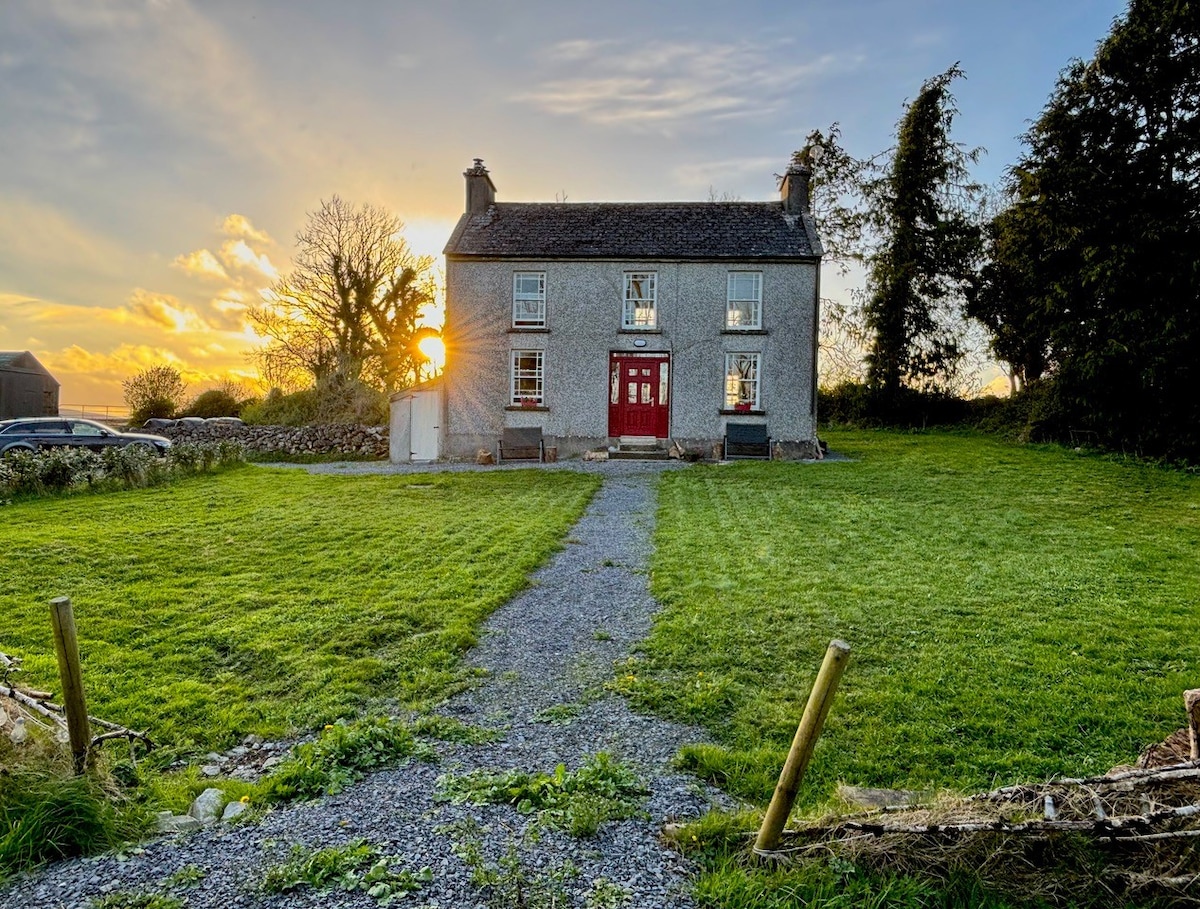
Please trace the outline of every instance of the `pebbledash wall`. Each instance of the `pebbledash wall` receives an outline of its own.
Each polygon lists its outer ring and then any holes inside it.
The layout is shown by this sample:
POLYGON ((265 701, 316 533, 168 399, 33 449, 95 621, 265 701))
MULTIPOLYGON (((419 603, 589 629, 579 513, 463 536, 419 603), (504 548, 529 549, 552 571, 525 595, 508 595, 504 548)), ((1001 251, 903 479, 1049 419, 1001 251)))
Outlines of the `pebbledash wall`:
POLYGON ((448 269, 447 297, 455 302, 445 333, 454 367, 446 371, 446 443, 450 457, 469 457, 481 448, 492 450, 505 427, 539 426, 564 457, 613 441, 608 436, 610 352, 668 352, 671 358, 670 438, 707 454, 730 420, 764 423, 787 457, 812 457, 815 438, 813 384, 817 287, 817 263, 746 261, 644 261, 482 260, 475 258, 448 269), (725 355, 728 351, 760 354, 760 414, 724 414, 725 355), (729 271, 752 271, 762 273, 761 330, 725 329, 729 271), (624 277, 627 272, 657 273, 657 330, 621 329, 624 277), (511 355, 514 350, 543 350, 545 407, 529 409, 511 406, 511 355), (545 272, 546 329, 512 329, 513 273, 545 272))

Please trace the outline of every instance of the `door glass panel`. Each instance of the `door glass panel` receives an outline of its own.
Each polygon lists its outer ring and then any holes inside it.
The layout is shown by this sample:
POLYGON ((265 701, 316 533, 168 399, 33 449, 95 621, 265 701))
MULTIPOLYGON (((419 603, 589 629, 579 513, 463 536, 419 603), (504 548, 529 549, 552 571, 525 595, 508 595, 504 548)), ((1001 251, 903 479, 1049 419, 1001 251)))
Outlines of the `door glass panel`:
POLYGON ((620 367, 618 363, 613 363, 611 371, 610 384, 610 404, 616 405, 619 401, 620 367))
POLYGON ((659 383, 659 404, 665 406, 668 401, 668 387, 669 365, 667 361, 660 362, 659 383))
POLYGON ((627 389, 627 403, 632 404, 636 404, 637 402, 638 386, 636 382, 629 382, 627 389))
POLYGON ((652 403, 651 384, 648 382, 641 384, 641 404, 648 404, 652 403))
POLYGON ((648 368, 643 368, 641 371, 641 375, 646 377, 650 376, 650 369, 648 368))

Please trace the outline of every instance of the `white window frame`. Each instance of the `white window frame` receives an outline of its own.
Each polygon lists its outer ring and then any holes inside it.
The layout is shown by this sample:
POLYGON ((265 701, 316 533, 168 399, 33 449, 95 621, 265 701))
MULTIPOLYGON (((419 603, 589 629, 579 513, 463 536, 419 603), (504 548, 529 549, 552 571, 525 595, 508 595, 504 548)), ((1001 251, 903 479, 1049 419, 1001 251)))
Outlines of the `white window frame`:
POLYGON ((725 354, 724 410, 735 411, 739 404, 749 404, 749 410, 756 411, 761 410, 761 354, 757 352, 729 352, 725 354))
POLYGON ((514 272, 513 280, 512 328, 546 328, 546 309, 545 272, 531 272, 514 272), (522 282, 537 280, 536 292, 521 288, 522 282))
POLYGON ((726 328, 730 330, 760 330, 762 325, 762 273, 757 271, 728 271, 727 288, 726 328), (747 278, 753 278, 753 292, 748 296, 743 289, 735 289, 735 285, 747 278))
POLYGON ((544 406, 545 399, 544 390, 544 352, 539 349, 520 349, 511 351, 510 370, 510 404, 514 406, 544 406), (533 360, 531 364, 522 365, 522 360, 533 360))
POLYGON ((622 328, 628 330, 655 330, 657 326, 657 272, 625 272, 624 277, 624 288, 622 318, 622 328))

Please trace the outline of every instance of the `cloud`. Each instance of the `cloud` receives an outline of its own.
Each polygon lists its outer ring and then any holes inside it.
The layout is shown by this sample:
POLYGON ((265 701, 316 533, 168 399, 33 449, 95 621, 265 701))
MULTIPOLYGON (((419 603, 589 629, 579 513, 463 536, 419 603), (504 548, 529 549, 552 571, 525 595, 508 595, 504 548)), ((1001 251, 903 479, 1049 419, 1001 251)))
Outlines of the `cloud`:
POLYGON ((861 60, 828 54, 801 64, 779 62, 779 57, 791 51, 786 41, 713 43, 655 41, 573 40, 555 44, 548 56, 548 65, 563 74, 546 77, 538 88, 513 98, 557 115, 572 116, 597 125, 670 131, 696 120, 727 120, 767 116, 783 108, 797 91, 830 74, 856 66, 861 60))
POLYGON ((225 218, 221 229, 223 233, 229 236, 247 239, 260 243, 269 243, 273 242, 270 236, 265 231, 257 230, 247 217, 236 213, 232 213, 225 218))
POLYGON ((131 264, 131 257, 124 249, 104 236, 93 231, 49 204, 31 202, 20 198, 0 196, 0 263, 8 263, 10 271, 61 270, 67 269, 94 277, 115 278, 125 273, 131 264))
POLYGON ((723 182, 735 182, 749 175, 757 177, 772 173, 780 164, 777 157, 754 156, 705 162, 697 162, 681 165, 674 169, 673 176, 680 185, 692 187, 711 187, 718 188, 723 182))
POLYGON ((181 303, 178 299, 170 295, 154 293, 141 288, 136 288, 131 296, 128 309, 134 315, 150 323, 176 333, 208 331, 212 326, 197 312, 181 303))
POLYGON ((229 269, 253 270, 272 280, 276 280, 280 276, 267 255, 255 253, 243 239, 225 241, 221 248, 220 258, 229 269))
POLYGON ((213 254, 207 249, 202 249, 178 256, 171 265, 192 276, 222 280, 228 280, 229 276, 213 254))

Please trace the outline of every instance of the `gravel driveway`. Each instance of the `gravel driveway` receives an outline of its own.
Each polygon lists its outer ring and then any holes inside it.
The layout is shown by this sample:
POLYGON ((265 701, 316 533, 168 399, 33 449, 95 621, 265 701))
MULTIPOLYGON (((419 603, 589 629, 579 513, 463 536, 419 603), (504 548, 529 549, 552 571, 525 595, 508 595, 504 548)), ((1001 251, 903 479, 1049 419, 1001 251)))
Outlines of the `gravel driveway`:
MULTIPOLYGON (((362 837, 403 858, 408 868, 431 867, 433 879, 397 905, 428 907, 489 907, 488 894, 471 884, 471 872, 454 850, 472 836, 485 860, 497 861, 508 852, 520 861, 507 867, 533 890, 540 886, 560 894, 556 906, 688 907, 686 862, 658 841, 663 822, 702 814, 721 795, 669 770, 669 759, 682 743, 704 739, 703 732, 632 713, 621 698, 603 688, 614 666, 648 632, 656 605, 646 588, 657 474, 674 466, 636 461, 580 465, 603 475, 603 485, 559 553, 535 575, 531 587, 491 616, 469 662, 487 673, 479 686, 444 703, 441 710, 468 723, 500 730, 501 738, 484 746, 437 744, 438 762, 416 762, 371 776, 337 796, 270 812, 262 821, 147 842, 135 855, 64 861, 0 890, 0 904, 27 907, 88 906, 91 898, 112 891, 164 891, 164 878, 192 864, 203 873, 193 886, 171 890, 192 907, 372 907, 376 902, 362 893, 300 891, 264 897, 252 891, 268 864, 280 861, 294 843, 324 848, 362 837), (608 751, 636 770, 651 792, 646 806, 650 819, 608 823, 591 840, 532 829, 529 817, 502 806, 470 807, 434 803, 432 796, 438 774, 483 769, 553 770, 560 761, 573 768, 598 751, 608 751)), ((322 472, 363 472, 360 466, 320 465, 322 472)))

